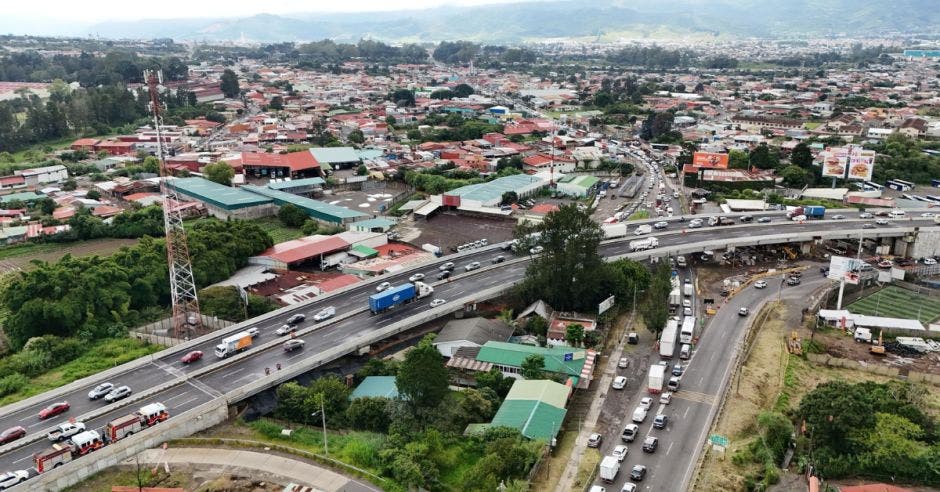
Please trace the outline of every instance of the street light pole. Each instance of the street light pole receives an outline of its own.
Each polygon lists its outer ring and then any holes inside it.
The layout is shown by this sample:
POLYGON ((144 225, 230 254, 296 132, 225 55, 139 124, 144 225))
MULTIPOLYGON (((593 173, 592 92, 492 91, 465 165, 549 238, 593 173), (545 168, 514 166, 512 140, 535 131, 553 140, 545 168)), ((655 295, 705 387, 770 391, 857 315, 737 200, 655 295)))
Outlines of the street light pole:
POLYGON ((323 432, 324 448, 324 452, 328 457, 328 447, 327 430, 325 420, 325 414, 324 397, 321 393, 320 404, 321 402, 321 409, 311 414, 311 417, 315 417, 320 413, 323 432))

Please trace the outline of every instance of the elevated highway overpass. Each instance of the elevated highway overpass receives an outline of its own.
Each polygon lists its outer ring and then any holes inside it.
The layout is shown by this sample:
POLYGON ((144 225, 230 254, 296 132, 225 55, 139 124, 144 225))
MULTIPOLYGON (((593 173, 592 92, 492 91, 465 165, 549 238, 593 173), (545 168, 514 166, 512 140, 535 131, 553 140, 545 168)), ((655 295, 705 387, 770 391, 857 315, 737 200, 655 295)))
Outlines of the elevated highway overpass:
MULTIPOLYGON (((470 303, 498 296, 522 279, 530 257, 511 258, 506 262, 456 276, 446 282, 435 284, 435 297, 449 300, 445 305, 431 309, 427 298, 376 316, 368 312, 366 298, 375 292, 375 285, 381 281, 404 282, 411 274, 420 272, 431 278, 444 261, 455 261, 459 273, 466 264, 475 260, 487 265, 499 254, 506 254, 497 246, 448 257, 399 273, 382 276, 297 306, 290 306, 113 369, 0 409, 0 429, 20 424, 28 429, 28 437, 0 448, 0 471, 30 468, 32 454, 49 445, 43 434, 71 416, 86 422, 89 428, 102 428, 105 423, 150 402, 164 402, 173 414, 170 420, 25 483, 22 488, 55 489, 67 486, 102 468, 113 465, 141 449, 210 427, 225 419, 229 405, 414 326, 458 310, 470 303), (338 316, 321 324, 305 323, 297 337, 306 340, 306 349, 286 354, 280 346, 284 339, 275 336, 272 331, 294 313, 305 313, 308 318, 327 305, 335 306, 338 316), (210 352, 223 336, 250 327, 259 327, 261 334, 251 349, 230 359, 218 360, 210 352), (88 401, 87 391, 103 380, 133 386, 135 396, 111 405, 88 401), (73 410, 53 420, 38 421, 37 411, 53 401, 69 400, 73 410), (186 367, 177 359, 188 350, 203 350, 207 356, 200 362, 186 367), (282 370, 273 369, 280 362, 282 370)), ((801 224, 786 221, 658 232, 659 249, 633 253, 628 250, 632 236, 603 242, 599 253, 608 258, 630 257, 638 260, 726 247, 836 239, 865 239, 897 238, 912 243, 921 232, 940 233, 932 220, 899 220, 873 229, 861 229, 862 220, 817 220, 801 224)))

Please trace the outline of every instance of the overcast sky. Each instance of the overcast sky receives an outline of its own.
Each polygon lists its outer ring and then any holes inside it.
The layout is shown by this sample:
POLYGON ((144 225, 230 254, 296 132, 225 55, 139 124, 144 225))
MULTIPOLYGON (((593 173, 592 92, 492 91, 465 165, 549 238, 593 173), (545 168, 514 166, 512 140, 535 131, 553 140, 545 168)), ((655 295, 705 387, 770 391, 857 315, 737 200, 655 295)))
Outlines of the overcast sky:
POLYGON ((152 0, 153 8, 147 8, 145 1, 139 0, 132 2, 125 0, 47 0, 35 1, 3 0, 3 17, 14 18, 31 23, 46 20, 62 21, 67 20, 86 24, 109 20, 133 20, 145 18, 243 17, 261 13, 280 14, 310 12, 350 12, 419 9, 449 5, 471 6, 485 4, 519 2, 524 0, 324 0, 152 0))

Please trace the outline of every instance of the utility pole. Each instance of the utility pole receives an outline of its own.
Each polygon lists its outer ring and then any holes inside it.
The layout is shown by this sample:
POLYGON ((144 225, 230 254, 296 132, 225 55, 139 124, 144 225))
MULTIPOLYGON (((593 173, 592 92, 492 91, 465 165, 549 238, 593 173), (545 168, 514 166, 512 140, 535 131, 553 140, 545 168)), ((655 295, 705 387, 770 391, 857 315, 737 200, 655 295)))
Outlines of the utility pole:
POLYGON ((321 409, 310 416, 314 417, 318 415, 316 414, 320 414, 323 432, 324 447, 324 451, 327 456, 329 455, 328 451, 328 447, 327 430, 325 420, 325 404, 324 406, 325 395, 320 393, 320 403, 321 409))

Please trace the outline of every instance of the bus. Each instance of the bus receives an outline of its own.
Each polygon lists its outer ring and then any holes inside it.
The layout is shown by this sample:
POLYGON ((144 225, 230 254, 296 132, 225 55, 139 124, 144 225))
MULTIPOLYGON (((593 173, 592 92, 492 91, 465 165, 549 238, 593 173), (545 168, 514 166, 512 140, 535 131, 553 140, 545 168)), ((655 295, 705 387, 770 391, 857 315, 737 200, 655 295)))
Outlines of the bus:
POLYGON ((894 190, 903 192, 908 191, 914 188, 914 183, 902 180, 897 179, 893 180, 890 180, 885 183, 886 186, 894 190))
POLYGON ((862 187, 864 191, 883 191, 884 186, 878 184, 870 181, 863 181, 862 187))
POLYGON ((693 342, 694 334, 694 330, 696 322, 696 318, 693 316, 686 316, 683 321, 680 333, 680 343, 685 344, 690 344, 693 342))
POLYGON ((940 196, 932 195, 928 195, 925 197, 928 202, 936 204, 940 204, 940 196))
POLYGON ((653 143, 649 146, 654 150, 664 151, 669 149, 669 145, 667 144, 663 144, 653 143))
POLYGON ((666 326, 661 335, 660 344, 660 357, 666 359, 670 359, 674 356, 678 327, 678 318, 670 318, 667 322, 666 326))

